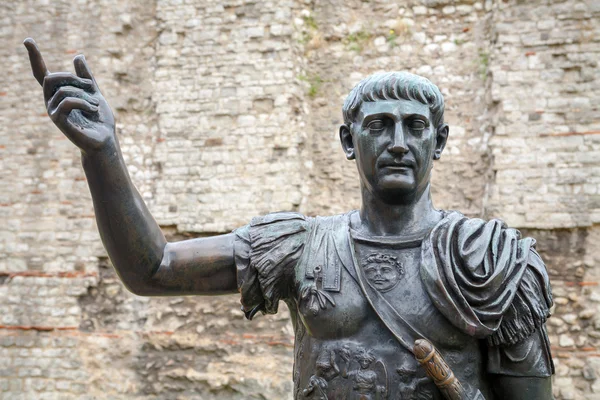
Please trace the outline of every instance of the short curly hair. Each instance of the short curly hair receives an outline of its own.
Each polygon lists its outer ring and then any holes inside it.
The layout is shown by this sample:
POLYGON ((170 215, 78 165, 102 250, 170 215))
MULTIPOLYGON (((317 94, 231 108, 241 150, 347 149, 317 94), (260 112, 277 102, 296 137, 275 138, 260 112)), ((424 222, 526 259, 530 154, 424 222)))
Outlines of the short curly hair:
POLYGON ((374 361, 375 361, 375 357, 373 355, 371 350, 370 349, 368 350, 362 347, 359 347, 356 352, 355 356, 357 360, 362 361, 366 361, 370 363, 374 361))
POLYGON ((398 260, 396 256, 392 256, 387 254, 373 253, 365 257, 363 264, 369 264, 376 263, 380 264, 383 263, 388 264, 396 268, 400 274, 404 274, 404 268, 402 264, 398 260))
POLYGON ((429 106, 432 118, 432 124, 437 130, 444 122, 444 100, 439 88, 427 79, 417 75, 406 72, 387 72, 383 73, 376 73, 362 80, 354 87, 345 100, 342 110, 345 124, 349 126, 355 119, 359 109, 363 102, 371 102, 379 100, 416 100, 429 106))

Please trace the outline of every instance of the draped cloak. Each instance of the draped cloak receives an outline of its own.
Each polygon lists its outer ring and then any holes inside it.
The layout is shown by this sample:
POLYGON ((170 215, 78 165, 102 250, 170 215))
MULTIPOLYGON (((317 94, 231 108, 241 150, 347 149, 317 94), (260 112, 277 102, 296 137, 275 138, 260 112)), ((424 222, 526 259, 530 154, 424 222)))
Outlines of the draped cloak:
POLYGON ((552 303, 551 290, 547 270, 535 248, 535 240, 531 238, 522 239, 519 230, 507 228, 503 222, 497 219, 486 221, 474 218, 470 219, 457 212, 452 212, 436 225, 422 244, 421 277, 434 304, 457 328, 470 335, 481 338, 487 338, 491 345, 512 345, 531 335, 537 328, 541 328, 549 316, 552 303))

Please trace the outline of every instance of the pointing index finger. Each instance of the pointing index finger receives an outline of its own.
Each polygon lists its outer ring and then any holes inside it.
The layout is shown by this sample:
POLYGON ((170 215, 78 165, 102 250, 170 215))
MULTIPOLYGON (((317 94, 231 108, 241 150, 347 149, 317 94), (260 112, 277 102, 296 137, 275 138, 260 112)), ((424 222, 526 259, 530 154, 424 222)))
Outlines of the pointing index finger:
POLYGON ((35 41, 31 38, 27 38, 23 43, 28 51, 30 61, 33 74, 36 79, 40 85, 43 85, 44 78, 49 74, 42 56, 40 51, 35 41))

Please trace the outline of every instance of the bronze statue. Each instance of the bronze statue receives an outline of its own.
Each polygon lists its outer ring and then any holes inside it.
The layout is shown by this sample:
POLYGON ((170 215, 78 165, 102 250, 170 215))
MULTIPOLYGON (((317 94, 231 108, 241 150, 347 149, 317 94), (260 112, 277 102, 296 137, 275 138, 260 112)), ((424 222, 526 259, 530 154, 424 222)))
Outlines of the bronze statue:
POLYGON ((444 120, 444 100, 438 88, 427 79, 404 72, 380 73, 364 79, 350 93, 343 107, 344 123, 338 132, 347 159, 356 161, 361 185, 362 209, 331 217, 309 217, 296 213, 277 213, 255 218, 248 225, 226 235, 168 243, 130 179, 115 134, 115 120, 83 56, 74 57, 75 73, 49 73, 33 39, 25 40, 34 76, 42 86, 47 110, 52 121, 80 149, 101 237, 116 270, 129 291, 143 296, 241 293, 242 310, 250 320, 258 313, 276 313, 280 299, 289 306, 295 331, 294 398, 299 399, 551 399, 553 366, 545 324, 552 301, 547 271, 535 248, 535 241, 495 220, 470 219, 457 212, 434 209, 430 194, 430 177, 434 162, 441 157, 450 131, 444 120))

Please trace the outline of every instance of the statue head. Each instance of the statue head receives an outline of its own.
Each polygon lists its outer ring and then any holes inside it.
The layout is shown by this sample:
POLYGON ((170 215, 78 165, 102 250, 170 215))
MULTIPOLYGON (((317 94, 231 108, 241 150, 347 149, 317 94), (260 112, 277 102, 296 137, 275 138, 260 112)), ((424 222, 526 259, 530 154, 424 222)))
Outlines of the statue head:
POLYGON ((356 160, 362 187, 388 203, 401 203, 423 191, 429 183, 433 161, 439 159, 446 143, 449 129, 444 122, 444 102, 442 94, 436 86, 427 79, 407 72, 376 73, 359 82, 347 97, 343 107, 344 123, 340 128, 340 138, 346 157, 350 160, 356 160))
POLYGON ((375 361, 375 358, 370 350, 360 347, 357 351, 355 357, 362 369, 365 369, 369 367, 371 363, 375 361))
POLYGON ((372 253, 363 260, 362 265, 368 281, 373 287, 382 292, 388 291, 394 288, 399 282, 401 277, 404 273, 403 265, 398 261, 397 257, 386 254, 372 253))

